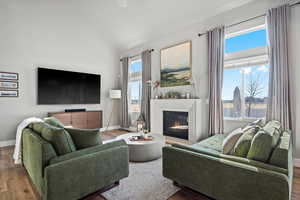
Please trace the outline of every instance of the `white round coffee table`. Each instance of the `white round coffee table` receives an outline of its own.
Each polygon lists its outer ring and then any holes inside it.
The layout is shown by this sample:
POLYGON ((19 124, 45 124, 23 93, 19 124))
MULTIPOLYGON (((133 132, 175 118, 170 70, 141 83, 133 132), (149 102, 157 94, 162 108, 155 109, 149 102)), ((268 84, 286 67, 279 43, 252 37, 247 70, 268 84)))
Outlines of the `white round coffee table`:
POLYGON ((133 136, 138 136, 141 134, 139 133, 129 133, 127 134, 121 135, 116 139, 121 139, 125 140, 129 147, 129 160, 135 162, 144 162, 154 160, 160 158, 162 155, 162 148, 165 144, 165 138, 163 135, 150 133, 149 135, 153 137, 153 140, 149 141, 132 141, 129 139, 133 136))

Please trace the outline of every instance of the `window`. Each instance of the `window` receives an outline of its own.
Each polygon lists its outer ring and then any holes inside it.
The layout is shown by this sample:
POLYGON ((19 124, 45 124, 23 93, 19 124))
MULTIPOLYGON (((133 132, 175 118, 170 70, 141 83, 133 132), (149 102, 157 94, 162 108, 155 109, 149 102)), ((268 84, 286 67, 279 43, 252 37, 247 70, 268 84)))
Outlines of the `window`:
POLYGON ((266 114, 267 104, 268 89, 269 71, 267 51, 266 32, 265 26, 261 26, 258 28, 253 28, 249 31, 245 30, 231 36, 227 36, 225 40, 225 52, 224 67, 223 92, 222 96, 224 117, 229 118, 243 119, 250 118, 264 118, 266 114))
POLYGON ((135 126, 136 121, 140 113, 141 94, 142 78, 142 64, 141 60, 139 57, 135 58, 134 58, 129 61, 129 68, 128 72, 129 76, 128 81, 128 106, 129 116, 131 124, 131 126, 135 126))

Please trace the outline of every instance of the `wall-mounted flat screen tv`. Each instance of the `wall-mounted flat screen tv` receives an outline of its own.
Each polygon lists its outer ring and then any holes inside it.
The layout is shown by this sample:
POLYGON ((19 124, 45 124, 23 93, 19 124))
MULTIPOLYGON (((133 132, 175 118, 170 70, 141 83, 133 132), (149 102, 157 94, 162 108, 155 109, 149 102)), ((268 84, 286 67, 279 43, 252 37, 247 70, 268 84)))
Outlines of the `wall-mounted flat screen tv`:
POLYGON ((101 75, 97 74, 92 74, 75 72, 58 70, 43 68, 38 68, 38 104, 46 104, 44 105, 52 104, 100 104, 101 80, 101 75))

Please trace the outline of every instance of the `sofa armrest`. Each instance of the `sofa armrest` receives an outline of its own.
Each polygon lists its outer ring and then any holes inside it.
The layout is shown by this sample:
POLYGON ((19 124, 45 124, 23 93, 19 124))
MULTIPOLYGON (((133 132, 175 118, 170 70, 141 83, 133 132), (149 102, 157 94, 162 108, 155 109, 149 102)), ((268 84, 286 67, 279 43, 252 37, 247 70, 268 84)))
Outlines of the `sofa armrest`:
POLYGON ((46 141, 37 134, 30 129, 25 129, 23 130, 22 139, 22 154, 23 164, 25 167, 32 181, 37 188, 40 194, 42 193, 43 187, 44 168, 48 165, 51 159, 56 157, 57 155, 54 149, 51 144, 46 141))
POLYGON ((104 148, 98 151, 92 152, 77 156, 57 162, 46 167, 45 176, 46 192, 45 196, 47 200, 78 199, 96 191, 106 186, 108 186, 119 180, 128 176, 129 174, 129 165, 128 146, 123 144, 116 145, 110 148, 104 148))
POLYGON ((64 161, 87 155, 88 154, 94 153, 108 149, 115 148, 113 147, 127 146, 126 142, 123 140, 117 140, 119 141, 110 142, 112 143, 102 144, 98 145, 87 148, 73 152, 60 156, 54 158, 50 160, 50 165, 64 161))
POLYGON ((252 199, 261 200, 265 199, 280 200, 288 200, 289 196, 289 178, 284 174, 245 164, 204 154, 173 147, 163 147, 163 175, 168 178, 174 181, 198 191, 216 199, 229 200, 254 200, 252 199))

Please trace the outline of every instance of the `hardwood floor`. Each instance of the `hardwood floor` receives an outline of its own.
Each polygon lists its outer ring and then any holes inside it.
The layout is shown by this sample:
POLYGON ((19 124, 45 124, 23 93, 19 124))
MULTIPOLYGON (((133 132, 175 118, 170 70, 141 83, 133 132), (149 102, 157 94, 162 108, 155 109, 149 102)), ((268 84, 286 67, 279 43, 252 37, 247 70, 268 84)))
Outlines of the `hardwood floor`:
MULTIPOLYGON (((14 165, 12 158, 13 151, 13 147, 7 147, 3 148, 0 148, 0 200, 38 200, 40 199, 33 188, 30 182, 26 172, 24 168, 20 166, 14 165)), ((184 188, 179 191, 167 200, 211 200, 211 199, 202 195, 197 192, 184 188)), ((292 196, 292 200, 300 200, 300 168, 295 168, 294 173, 293 191, 292 196)), ((108 131, 102 136, 103 140, 112 139, 119 135, 126 133, 126 131, 116 130, 118 131, 108 131)), ((106 200, 100 193, 95 193, 81 200, 106 200)), ((167 141, 167 143, 171 143, 174 141, 167 141)))

